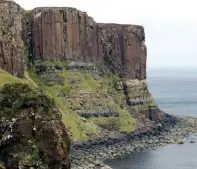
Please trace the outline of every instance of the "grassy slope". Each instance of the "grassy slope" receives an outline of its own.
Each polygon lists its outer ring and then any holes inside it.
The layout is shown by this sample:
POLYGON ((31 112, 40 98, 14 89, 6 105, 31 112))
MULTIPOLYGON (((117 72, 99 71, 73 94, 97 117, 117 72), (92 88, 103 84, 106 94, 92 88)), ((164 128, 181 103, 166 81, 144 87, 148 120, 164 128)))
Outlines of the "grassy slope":
MULTIPOLYGON (((55 93, 59 90, 58 86, 55 86, 55 88, 41 85, 38 87, 40 88, 47 92, 48 95, 54 98, 59 107, 61 112, 62 112, 62 119, 64 123, 66 126, 71 128, 71 131, 73 135, 73 139, 86 139, 88 138, 87 134, 88 134, 97 133, 96 128, 96 126, 89 125, 85 124, 79 116, 74 112, 70 109, 67 108, 56 95, 55 93)), ((32 88, 36 88, 39 86, 35 83, 41 84, 37 82, 39 82, 39 79, 35 76, 32 78, 36 81, 34 81, 30 78, 28 73, 26 71, 24 79, 21 79, 14 76, 2 70, 0 70, 0 86, 4 85, 6 83, 22 83, 29 84, 32 88)))
MULTIPOLYGON (((96 107, 111 107, 120 113, 120 117, 115 118, 120 124, 119 132, 130 132, 134 130, 136 125, 135 120, 131 117, 126 108, 123 111, 120 107, 120 104, 124 96, 123 93, 118 93, 118 91, 112 86, 113 82, 119 80, 119 77, 113 76, 99 77, 95 80, 93 71, 81 70, 68 70, 64 69, 60 71, 54 70, 54 74, 61 76, 64 80, 64 85, 46 85, 42 80, 49 76, 48 74, 43 74, 39 76, 35 75, 35 68, 34 66, 29 69, 31 78, 38 84, 40 88, 46 92, 55 99, 56 102, 59 106, 61 111, 64 124, 71 129, 71 132, 74 140, 86 139, 91 136, 99 136, 99 128, 97 124, 101 123, 105 123, 107 124, 111 122, 111 118, 91 118, 85 121, 80 117, 77 114, 73 109, 80 106, 80 101, 74 97, 83 97, 84 105, 81 107, 87 107, 88 110, 92 109, 96 109, 96 107), (68 96, 65 98, 58 97, 59 92, 65 92, 68 96), (103 84, 103 88, 104 94, 98 93, 99 89, 101 88, 101 84, 103 84), (83 93, 88 93, 87 96, 83 96, 83 93)), ((61 62, 56 60, 52 63, 48 61, 43 64, 50 67, 56 65, 63 67, 67 66, 68 62, 61 62)), ((40 64, 39 62, 35 64, 40 64)))
POLYGON ((28 72, 25 72, 25 76, 24 79, 21 79, 14 76, 5 71, 1 70, 0 71, 0 86, 4 85, 6 83, 24 83, 28 84, 33 88, 34 88, 38 87, 34 81, 30 78, 28 72))
MULTIPOLYGON (((73 140, 82 140, 87 139, 89 135, 97 135, 97 129, 95 125, 84 123, 82 119, 78 116, 76 112, 75 112, 71 109, 69 104, 64 102, 63 101, 60 97, 57 96, 60 91, 67 91, 67 87, 66 86, 67 82, 66 82, 64 86, 59 85, 51 86, 44 85, 41 81, 39 77, 35 75, 35 71, 33 66, 30 70, 30 75, 34 81, 38 84, 39 84, 39 88, 45 91, 49 96, 53 97, 55 101, 59 107, 61 112, 62 112, 62 120, 66 127, 69 128, 71 133, 70 133, 73 140)), ((66 71, 64 75, 66 78, 67 76, 66 71)), ((67 80, 65 77, 65 81, 68 81, 67 80)))
MULTIPOLYGON (((25 72, 25 79, 20 79, 15 77, 4 71, 0 70, 0 85, 7 83, 25 83, 29 84, 33 89, 38 87, 45 92, 51 97, 55 100, 59 108, 62 113, 62 119, 66 127, 70 129, 71 136, 73 140, 82 140, 87 139, 90 137, 98 136, 100 131, 99 124, 106 124, 106 125, 111 123, 111 118, 91 118, 87 120, 82 119, 73 109, 80 106, 80 101, 74 98, 73 96, 82 97, 84 91, 89 96, 83 96, 84 105, 82 105, 88 109, 94 109, 99 106, 104 108, 107 107, 112 108, 120 113, 120 117, 114 117, 116 122, 120 124, 119 132, 130 132, 135 129, 136 123, 134 119, 130 115, 126 108, 122 109, 121 110, 120 105, 124 97, 123 93, 118 92, 113 86, 113 82, 119 80, 118 77, 114 76, 99 77, 98 79, 93 78, 92 71, 79 70, 75 71, 63 69, 62 71, 55 71, 55 75, 56 74, 60 76, 64 79, 64 85, 47 85, 42 81, 47 75, 43 75, 37 76, 35 72, 36 71, 35 66, 32 66, 28 72, 25 72), (57 95, 62 92, 67 94, 66 98, 62 98, 57 95), (102 88, 101 87, 102 83, 104 93, 98 93, 98 89, 102 88), (71 84, 74 80, 77 83, 71 84)), ((60 65, 60 66, 64 67, 69 63, 65 62, 61 62, 57 60, 54 64, 48 61, 44 63, 48 66, 60 65)))

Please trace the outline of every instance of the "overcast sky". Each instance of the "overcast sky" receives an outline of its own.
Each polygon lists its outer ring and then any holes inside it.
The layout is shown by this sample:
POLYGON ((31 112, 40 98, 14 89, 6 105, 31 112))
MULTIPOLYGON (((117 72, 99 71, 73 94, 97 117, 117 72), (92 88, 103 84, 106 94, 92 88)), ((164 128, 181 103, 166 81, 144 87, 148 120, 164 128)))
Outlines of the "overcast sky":
POLYGON ((32 9, 36 7, 45 6, 61 6, 74 7, 80 10, 85 11, 91 16, 98 22, 111 22, 116 23, 137 24, 145 26, 146 38, 146 43, 148 47, 148 67, 164 67, 168 66, 179 67, 191 67, 197 66, 197 42, 196 44, 197 36, 197 0, 101 0, 97 1, 93 0, 16 0, 16 2, 26 9, 32 9))

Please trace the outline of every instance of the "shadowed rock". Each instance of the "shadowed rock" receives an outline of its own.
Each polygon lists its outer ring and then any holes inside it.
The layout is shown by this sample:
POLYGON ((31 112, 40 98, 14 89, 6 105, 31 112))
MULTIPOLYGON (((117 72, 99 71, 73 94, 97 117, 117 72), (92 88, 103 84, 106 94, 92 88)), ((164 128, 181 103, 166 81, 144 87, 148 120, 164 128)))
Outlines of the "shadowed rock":
POLYGON ((61 120, 61 114, 56 106, 54 101, 46 96, 40 92, 31 90, 27 85, 15 84, 12 85, 5 85, 2 90, 1 88, 0 95, 0 161, 2 161, 6 168, 14 169, 23 168, 51 169, 70 169, 70 163, 68 157, 69 152, 70 148, 70 141, 66 130, 64 125, 61 120))

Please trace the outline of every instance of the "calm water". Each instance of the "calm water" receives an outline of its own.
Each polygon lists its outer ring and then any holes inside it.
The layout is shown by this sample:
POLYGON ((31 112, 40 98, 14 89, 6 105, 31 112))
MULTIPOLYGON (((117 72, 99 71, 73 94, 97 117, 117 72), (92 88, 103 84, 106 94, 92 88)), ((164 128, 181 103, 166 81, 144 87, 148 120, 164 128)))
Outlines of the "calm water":
POLYGON ((197 116, 197 69, 188 69, 180 70, 182 69, 172 70, 173 69, 163 70, 153 69, 148 71, 148 86, 150 91, 153 95, 156 101, 162 110, 175 115, 197 116))
MULTIPOLYGON (((153 69, 148 71, 148 81, 149 89, 153 95, 156 101, 160 108, 169 113, 177 115, 185 116, 197 116, 197 70, 187 69, 153 69)), ((128 157, 121 159, 107 161, 107 164, 114 169, 197 169, 197 143, 193 144, 187 142, 183 145, 172 145, 152 151, 143 152, 135 153, 128 157)), ((197 137, 195 135, 195 140, 197 141, 197 137)))

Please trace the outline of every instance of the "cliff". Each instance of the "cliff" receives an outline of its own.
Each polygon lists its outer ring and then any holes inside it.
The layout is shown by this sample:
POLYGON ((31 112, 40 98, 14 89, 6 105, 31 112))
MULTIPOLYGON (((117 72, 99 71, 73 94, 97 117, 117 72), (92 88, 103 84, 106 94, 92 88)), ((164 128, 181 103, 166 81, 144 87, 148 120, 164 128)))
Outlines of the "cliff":
POLYGON ((98 24, 90 17, 85 13, 73 8, 38 8, 32 11, 32 22, 33 27, 32 31, 33 37, 33 55, 35 60, 46 60, 54 57, 71 59, 77 61, 91 62, 98 66, 104 65, 106 61, 112 67, 112 71, 120 73, 127 73, 128 77, 132 79, 146 79, 146 55, 147 57, 146 47, 144 41, 145 39, 144 28, 140 26, 132 25, 106 24, 98 24))
POLYGON ((84 61, 89 63, 93 63, 98 67, 100 66, 103 70, 103 66, 107 64, 111 71, 121 74, 125 74, 132 79, 139 79, 141 80, 146 78, 146 61, 147 53, 145 43, 144 27, 133 25, 103 24, 97 23, 85 13, 73 8, 39 8, 32 10, 30 15, 28 18, 26 13, 18 5, 11 1, 1 1, 0 4, 1 25, 0 34, 0 67, 14 75, 21 77, 23 76, 24 68, 23 58, 25 49, 24 48, 24 44, 21 36, 25 28, 30 39, 27 40, 32 44, 31 49, 34 60, 44 60, 52 58, 64 58, 79 61, 84 61), (29 19, 28 23, 32 26, 24 28, 24 17, 29 19))
MULTIPOLYGON (((7 133, 4 127, 10 125, 13 118, 17 117, 16 126, 26 126, 24 130, 17 128, 15 132, 20 135, 14 135, 15 142, 11 142, 11 146, 8 150, 6 146, 0 147, 0 150, 4 150, 8 153, 21 153, 30 160, 17 155, 18 162, 15 163, 16 158, 1 158, 7 154, 1 154, 0 159, 5 165, 12 168, 14 164, 26 162, 30 166, 29 161, 40 161, 46 168, 70 168, 68 157, 69 149, 68 145, 69 139, 66 132, 66 127, 70 137, 73 141, 90 140, 104 140, 125 135, 142 128, 146 128, 162 119, 162 114, 148 90, 146 82, 146 67, 147 51, 145 43, 145 35, 143 26, 133 25, 109 24, 97 23, 85 13, 73 8, 61 7, 63 8, 37 8, 31 11, 26 11, 14 2, 0 0, 0 69, 0 87, 3 93, 5 93, 5 88, 9 90, 11 98, 0 93, 4 97, 0 97, 0 113, 3 126, 0 125, 0 129, 5 133, 7 133), (46 159, 42 159, 38 154, 32 156, 33 151, 26 142, 29 138, 35 142, 33 146, 37 145, 36 152, 44 153, 46 159), (30 96, 25 91, 15 92, 18 87, 16 83, 29 84, 30 96), (39 132, 30 135, 26 132, 33 130, 29 123, 38 125, 39 132), (34 111, 37 116, 32 119, 30 110, 34 111), (44 134, 53 135, 52 141, 44 134), (3 98, 10 99, 8 103, 2 101, 3 98), (25 135, 24 140, 18 139, 21 135, 25 135), (19 95, 19 100, 11 94, 19 95), (13 84, 6 88, 7 83, 13 84), (12 115, 7 117, 7 112, 12 115), (20 147, 21 141, 24 146, 20 147), (42 143, 46 141, 46 146, 42 143), (52 102, 49 98, 53 98, 52 102), (43 124, 39 124, 42 120, 43 124), (11 74, 2 71, 4 70, 11 74)), ((4 134, 0 136, 0 141, 4 138, 4 134)), ((4 144, 8 145, 9 141, 4 144)))
POLYGON ((94 105, 94 110, 89 112, 100 111, 100 108, 107 112, 112 111, 113 104, 104 105, 101 100, 109 96, 108 100, 114 98, 121 96, 118 100, 118 107, 125 106, 126 110, 129 106, 135 112, 140 112, 148 118, 152 120, 158 119, 157 113, 149 114, 152 109, 148 109, 149 106, 155 106, 155 103, 147 89, 146 78, 146 67, 147 51, 145 43, 144 27, 136 25, 96 23, 93 18, 89 17, 86 13, 73 8, 61 7, 63 8, 37 8, 31 11, 25 11, 13 1, 0 1, 1 14, 0 45, 0 68, 16 76, 20 77, 24 77, 24 66, 35 84, 44 90, 50 90, 48 92, 62 102, 63 108, 66 104, 68 109, 75 112, 79 115, 90 116, 83 113, 94 105), (95 98, 94 102, 86 100, 91 98, 95 98), (112 94, 109 90, 113 90, 112 94), (50 92, 54 91, 57 93, 50 92))
POLYGON ((24 47, 22 38, 21 34, 22 30, 22 9, 18 5, 13 2, 9 2, 0 1, 0 68, 5 70, 16 76, 21 77, 23 77, 24 71, 23 57, 24 55, 24 47))

